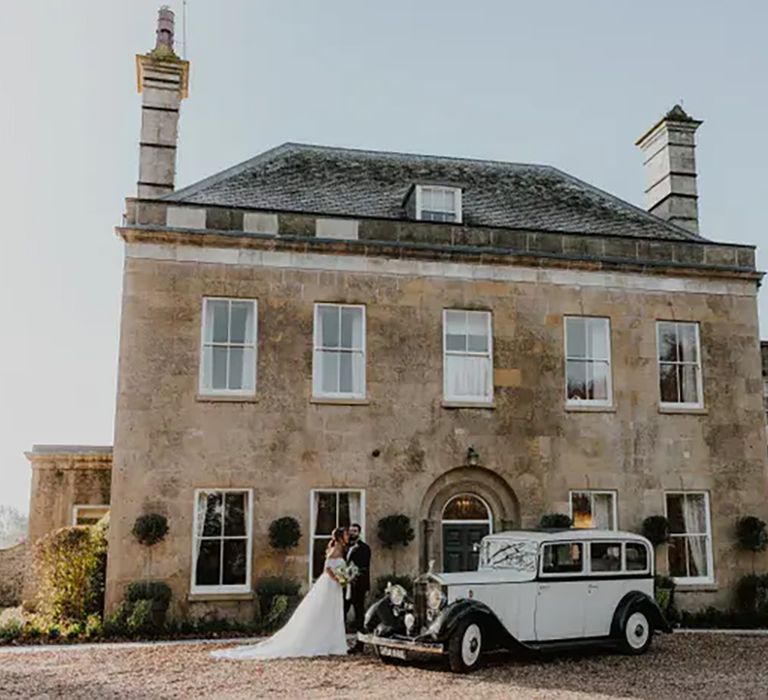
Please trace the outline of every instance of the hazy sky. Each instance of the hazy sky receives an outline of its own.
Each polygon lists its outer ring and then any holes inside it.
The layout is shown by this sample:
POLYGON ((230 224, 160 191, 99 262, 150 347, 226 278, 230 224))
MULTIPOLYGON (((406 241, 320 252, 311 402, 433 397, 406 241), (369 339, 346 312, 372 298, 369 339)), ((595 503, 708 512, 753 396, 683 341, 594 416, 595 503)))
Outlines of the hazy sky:
MULTIPOLYGON (((188 58, 192 61, 190 98, 182 105, 178 185, 187 184, 287 140, 551 164, 642 206, 643 171, 634 140, 677 100, 704 123, 697 134, 702 234, 718 240, 762 244, 768 156, 765 133, 768 116, 766 32, 768 2, 565 0, 557 1, 357 0, 188 0, 188 58)), ((2 212, 0 265, 0 501, 27 509, 30 468, 22 454, 34 443, 112 443, 122 255, 113 227, 120 222, 124 197, 135 192, 140 114, 133 55, 153 48, 157 2, 146 0, 0 0, 0 202, 2 212)), ((758 255, 761 269, 768 268, 768 246, 758 255)), ((763 292, 761 315, 768 313, 768 299, 763 292)))

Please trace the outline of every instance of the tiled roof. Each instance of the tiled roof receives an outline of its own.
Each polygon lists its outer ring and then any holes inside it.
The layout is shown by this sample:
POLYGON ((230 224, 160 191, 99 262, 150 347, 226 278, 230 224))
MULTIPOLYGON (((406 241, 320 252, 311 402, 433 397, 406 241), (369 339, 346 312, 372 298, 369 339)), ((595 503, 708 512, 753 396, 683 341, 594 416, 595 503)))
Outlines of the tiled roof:
POLYGON ((575 233, 612 234, 655 239, 702 240, 699 236, 667 222, 555 168, 550 166, 359 150, 287 143, 240 164, 166 196, 167 201, 335 215, 397 219, 405 219, 404 198, 416 182, 462 186, 463 222, 470 225, 575 233))

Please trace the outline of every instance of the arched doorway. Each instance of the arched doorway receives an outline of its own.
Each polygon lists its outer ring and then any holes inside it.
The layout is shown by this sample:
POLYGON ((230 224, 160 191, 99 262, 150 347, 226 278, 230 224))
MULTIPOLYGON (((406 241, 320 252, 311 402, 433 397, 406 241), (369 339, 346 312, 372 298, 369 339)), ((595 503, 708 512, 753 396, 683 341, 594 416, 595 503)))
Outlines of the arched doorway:
POLYGON ((493 531, 493 519, 489 507, 478 495, 470 493, 462 493, 451 498, 444 507, 441 520, 443 549, 442 568, 443 572, 475 571, 478 563, 478 554, 475 547, 483 537, 493 531))
POLYGON ((478 465, 456 467, 445 472, 436 478, 424 494, 420 510, 420 541, 419 568, 423 571, 434 561, 435 570, 453 570, 471 565, 475 560, 467 561, 467 540, 474 541, 478 532, 496 532, 519 527, 519 506, 516 494, 508 483, 499 473, 478 465), (445 525, 468 529, 477 528, 474 533, 450 529, 444 534, 445 525), (444 535, 450 536, 452 542, 447 548, 443 546, 444 535), (446 562, 446 548, 451 560, 446 562))

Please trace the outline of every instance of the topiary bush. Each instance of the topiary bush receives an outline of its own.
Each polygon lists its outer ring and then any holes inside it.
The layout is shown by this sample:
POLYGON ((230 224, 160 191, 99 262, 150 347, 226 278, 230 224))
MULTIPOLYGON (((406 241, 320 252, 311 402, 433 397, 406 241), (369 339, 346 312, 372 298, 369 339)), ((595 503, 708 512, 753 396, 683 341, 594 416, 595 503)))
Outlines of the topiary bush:
POLYGON ((736 526, 736 538, 741 549, 752 552, 752 571, 754 574, 755 566, 755 556, 757 552, 765 551, 768 546, 768 532, 764 521, 754 516, 745 516, 738 520, 736 526))
POLYGON ((38 611, 47 622, 71 621, 85 621, 90 614, 101 614, 103 607, 107 544, 105 523, 93 527, 75 526, 58 529, 41 538, 35 546, 34 554, 35 568, 39 582, 38 595, 38 611))
POLYGON ((758 575, 753 573, 744 576, 739 579, 734 590, 734 595, 736 610, 742 613, 760 616, 768 616, 768 575, 758 575))
POLYGON ((669 541, 669 523, 666 517, 659 515, 646 517, 642 523, 641 530, 641 534, 650 541, 654 548, 669 541))
POLYGON ((286 516, 273 520, 269 527, 269 538, 270 546, 283 554, 282 574, 284 575, 287 563, 287 559, 289 551, 297 547, 299 543, 302 533, 298 522, 294 517, 286 516))
POLYGON ((414 530, 411 526, 410 518, 403 514, 394 514, 381 518, 378 522, 378 539, 385 548, 392 550, 393 556, 393 570, 396 574, 397 562, 397 557, 396 555, 398 547, 405 547, 415 538, 415 534, 414 530))
POLYGON ((132 533, 139 543, 149 547, 153 546, 164 539, 169 530, 168 521, 165 516, 157 513, 152 513, 139 516, 136 520, 132 529, 132 533))
POLYGON ((572 521, 569 516, 561 513, 551 513, 542 515, 538 526, 543 529, 566 529, 572 527, 572 521))
POLYGON ((299 582, 289 578, 278 576, 270 576, 259 579, 256 583, 255 591, 259 601, 259 606, 260 610, 265 612, 270 611, 274 604, 274 599, 278 596, 285 596, 290 602, 298 600, 301 585, 299 582))

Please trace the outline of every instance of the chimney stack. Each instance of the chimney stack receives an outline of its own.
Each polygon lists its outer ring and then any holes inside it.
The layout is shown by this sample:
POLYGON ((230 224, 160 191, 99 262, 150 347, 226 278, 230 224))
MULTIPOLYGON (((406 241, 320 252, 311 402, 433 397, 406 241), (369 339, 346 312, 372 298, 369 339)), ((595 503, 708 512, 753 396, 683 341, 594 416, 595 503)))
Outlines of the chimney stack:
POLYGON ((646 173, 646 205, 649 212, 661 218, 684 228, 698 235, 699 231, 695 156, 695 132, 702 122, 689 116, 680 105, 676 105, 635 143, 644 152, 646 173))
POLYGON ((155 48, 149 53, 136 56, 137 80, 138 91, 142 96, 142 118, 140 143, 138 198, 158 198, 173 191, 175 185, 177 136, 181 100, 188 95, 189 63, 179 58, 174 51, 174 13, 166 6, 162 6, 158 13, 155 48))

